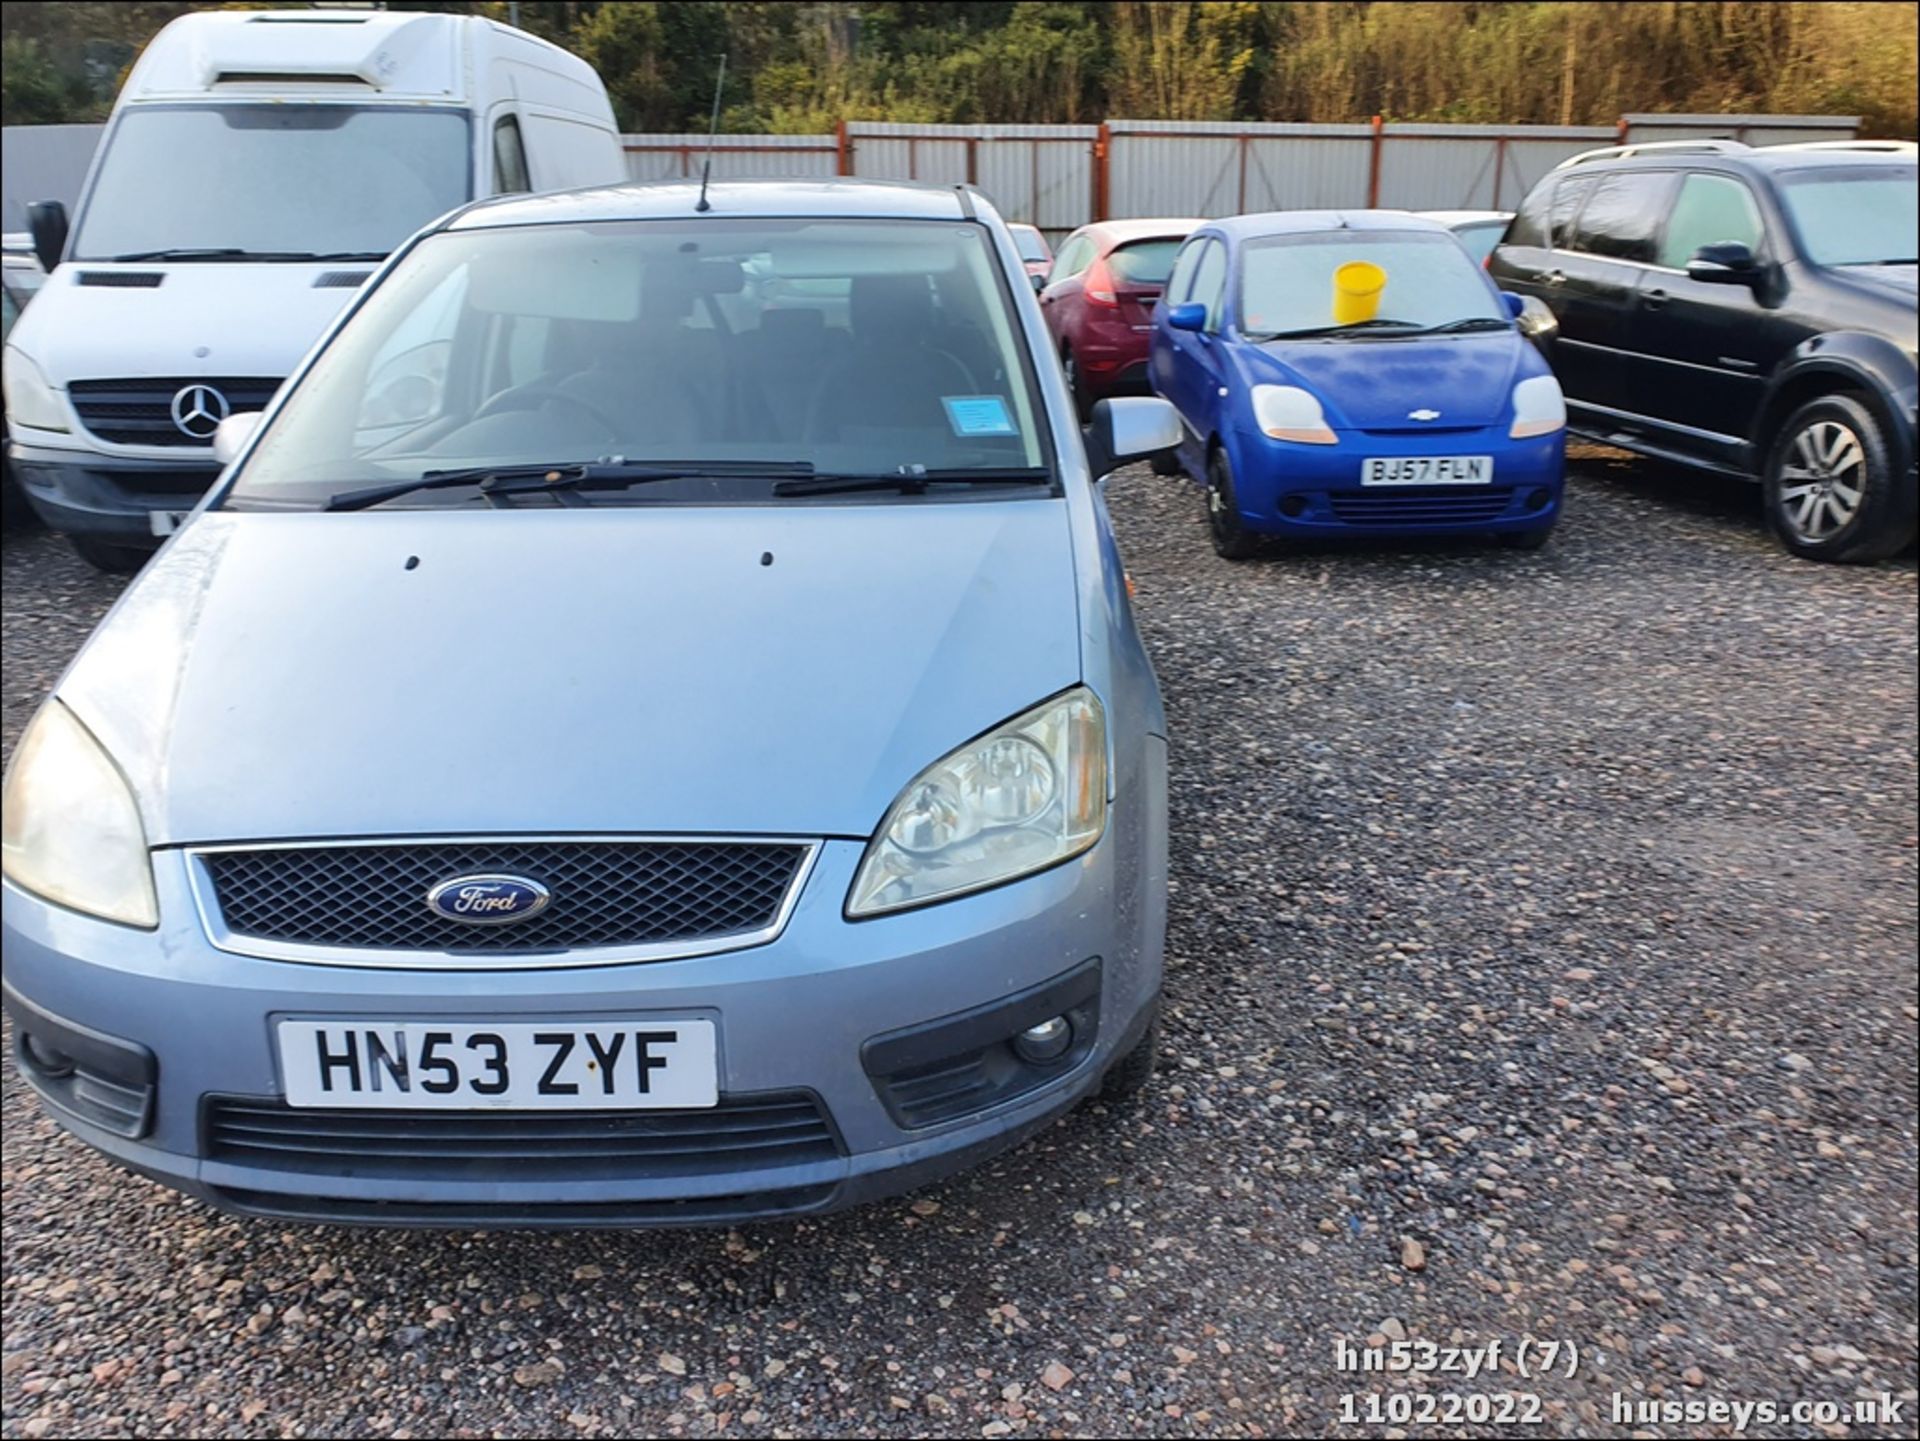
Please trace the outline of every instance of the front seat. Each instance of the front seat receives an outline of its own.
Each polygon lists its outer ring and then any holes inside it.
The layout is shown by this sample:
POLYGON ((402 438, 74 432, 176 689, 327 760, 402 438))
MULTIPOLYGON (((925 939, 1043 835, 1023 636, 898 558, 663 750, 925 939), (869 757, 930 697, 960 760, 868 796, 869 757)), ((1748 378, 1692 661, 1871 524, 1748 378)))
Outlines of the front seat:
POLYGON ((864 435, 896 434, 949 436, 951 427, 941 399, 976 394, 976 385, 969 371, 956 357, 932 344, 934 313, 927 278, 915 274, 854 277, 849 293, 850 352, 829 367, 812 399, 806 433, 809 440, 856 441, 864 435))

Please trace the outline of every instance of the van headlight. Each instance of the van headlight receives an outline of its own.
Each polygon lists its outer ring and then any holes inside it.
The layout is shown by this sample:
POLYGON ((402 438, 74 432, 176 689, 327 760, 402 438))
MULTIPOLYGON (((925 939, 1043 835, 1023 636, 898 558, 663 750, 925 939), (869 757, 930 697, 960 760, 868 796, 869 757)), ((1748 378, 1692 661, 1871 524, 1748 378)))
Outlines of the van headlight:
POLYGON ((36 365, 20 350, 9 345, 0 359, 0 381, 3 385, 8 425, 65 433, 69 428, 60 393, 47 382, 36 365))
POLYGON ((77 718, 58 699, 51 699, 34 716, 15 751, 4 782, 4 820, 0 824, 0 866, 12 884, 62 906, 130 926, 153 928, 158 919, 151 863, 133 792, 109 756, 77 718))
POLYGON ((1263 384, 1252 387, 1250 397, 1255 420, 1264 434, 1271 438, 1307 444, 1337 444, 1339 438, 1326 421, 1321 403, 1311 392, 1298 387, 1263 384))
POLYGON ((1092 691, 1078 686, 957 749, 916 777, 894 802, 868 848, 852 886, 846 910, 849 919, 865 917, 980 890, 1048 867, 1091 848, 1105 829, 1107 792, 1107 752, 1103 709, 1092 691))
POLYGON ((1550 434, 1566 427, 1566 412, 1562 390, 1557 380, 1551 375, 1541 375, 1519 381, 1512 394, 1513 418, 1509 432, 1510 438, 1518 439, 1550 434))

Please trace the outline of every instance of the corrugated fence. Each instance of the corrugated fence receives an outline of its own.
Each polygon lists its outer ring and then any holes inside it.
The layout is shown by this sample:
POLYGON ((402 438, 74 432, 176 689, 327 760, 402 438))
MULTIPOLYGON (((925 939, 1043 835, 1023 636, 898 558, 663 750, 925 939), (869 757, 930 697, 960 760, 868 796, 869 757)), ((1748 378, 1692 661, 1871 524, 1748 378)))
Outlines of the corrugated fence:
MULTIPOLYGON (((1092 219, 1158 215, 1207 217, 1270 209, 1379 206, 1413 209, 1510 209, 1554 164, 1584 149, 1628 141, 1731 137, 1754 145, 1852 137, 1858 117, 1632 114, 1612 127, 1255 123, 1113 120, 1101 125, 922 125, 844 121, 829 135, 720 135, 711 142, 715 178, 804 178, 843 175, 975 184, 1011 219, 1038 225, 1056 237, 1092 219)), ((22 228, 26 202, 47 197, 74 201, 100 126, 5 127, 4 228, 22 228)), ((703 135, 637 134, 622 137, 632 178, 655 180, 698 176, 710 142, 703 135)))

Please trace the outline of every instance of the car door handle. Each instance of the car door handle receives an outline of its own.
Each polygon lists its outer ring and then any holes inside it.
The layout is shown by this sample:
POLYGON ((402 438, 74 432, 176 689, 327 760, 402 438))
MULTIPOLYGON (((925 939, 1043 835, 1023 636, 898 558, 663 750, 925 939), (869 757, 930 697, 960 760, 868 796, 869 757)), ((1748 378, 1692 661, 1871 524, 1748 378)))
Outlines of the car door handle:
POLYGON ((1543 284, 1556 286, 1564 284, 1566 277, 1563 271, 1555 269, 1547 271, 1541 278, 1543 284))
POLYGON ((1662 289, 1656 288, 1644 293, 1643 300, 1646 308, 1656 310, 1664 307, 1670 298, 1667 292, 1662 289))

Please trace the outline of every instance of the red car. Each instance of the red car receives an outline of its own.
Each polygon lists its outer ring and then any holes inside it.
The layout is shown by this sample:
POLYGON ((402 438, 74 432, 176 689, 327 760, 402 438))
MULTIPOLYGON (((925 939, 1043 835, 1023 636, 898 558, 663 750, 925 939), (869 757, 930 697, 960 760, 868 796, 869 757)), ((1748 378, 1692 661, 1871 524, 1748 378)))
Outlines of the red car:
POLYGON ((1126 392, 1144 392, 1153 303, 1159 298, 1182 241, 1204 221, 1196 219, 1135 219, 1095 222, 1072 233, 1059 250, 1039 300, 1076 400, 1083 410, 1101 397, 1126 392))

